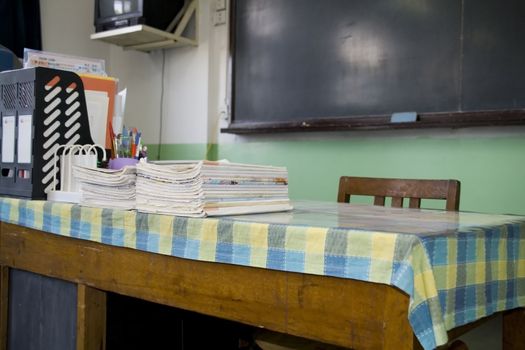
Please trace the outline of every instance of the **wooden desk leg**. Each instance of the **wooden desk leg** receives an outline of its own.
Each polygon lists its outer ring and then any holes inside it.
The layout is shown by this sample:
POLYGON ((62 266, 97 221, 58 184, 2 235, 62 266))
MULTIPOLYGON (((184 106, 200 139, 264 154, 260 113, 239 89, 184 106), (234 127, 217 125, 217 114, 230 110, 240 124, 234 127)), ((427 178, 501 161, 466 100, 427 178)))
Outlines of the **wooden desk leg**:
POLYGON ((414 334, 413 337, 413 350, 423 350, 423 348, 419 342, 416 336, 414 334))
POLYGON ((525 308, 520 308, 508 311, 503 313, 503 350, 525 350, 525 308))
POLYGON ((80 284, 79 283, 77 295, 77 350, 105 350, 106 330, 106 292, 80 284))
POLYGON ((4 350, 7 349, 7 338, 8 322, 9 288, 9 268, 6 266, 0 266, 0 350, 4 350))

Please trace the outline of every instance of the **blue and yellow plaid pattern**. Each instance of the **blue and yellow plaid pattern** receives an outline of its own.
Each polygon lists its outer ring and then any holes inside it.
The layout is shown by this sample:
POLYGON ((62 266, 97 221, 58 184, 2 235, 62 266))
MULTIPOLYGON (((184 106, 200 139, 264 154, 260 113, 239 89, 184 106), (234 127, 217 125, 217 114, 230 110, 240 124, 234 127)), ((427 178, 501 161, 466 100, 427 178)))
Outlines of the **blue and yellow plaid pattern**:
POLYGON ((294 212, 217 218, 189 218, 85 207, 70 204, 0 198, 0 220, 55 234, 184 258, 296 272, 340 277, 393 285, 410 295, 409 319, 415 333, 425 349, 431 349, 447 342, 447 330, 489 315, 495 312, 525 306, 525 217, 401 209, 341 204, 313 203, 297 203, 294 212))

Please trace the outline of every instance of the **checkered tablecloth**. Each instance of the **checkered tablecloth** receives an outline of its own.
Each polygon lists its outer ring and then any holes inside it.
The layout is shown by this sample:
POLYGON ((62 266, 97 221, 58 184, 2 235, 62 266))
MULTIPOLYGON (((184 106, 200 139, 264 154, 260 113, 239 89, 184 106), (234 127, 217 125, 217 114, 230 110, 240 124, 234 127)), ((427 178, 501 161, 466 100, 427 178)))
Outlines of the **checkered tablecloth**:
POLYGON ((525 217, 516 216, 389 208, 359 205, 315 202, 297 202, 292 212, 216 218, 189 218, 96 208, 82 207, 70 204, 0 198, 0 220, 55 234, 184 258, 296 272, 340 277, 393 285, 403 290, 410 296, 409 319, 415 333, 425 349, 430 349, 447 342, 447 330, 489 315, 495 312, 525 306, 525 217))

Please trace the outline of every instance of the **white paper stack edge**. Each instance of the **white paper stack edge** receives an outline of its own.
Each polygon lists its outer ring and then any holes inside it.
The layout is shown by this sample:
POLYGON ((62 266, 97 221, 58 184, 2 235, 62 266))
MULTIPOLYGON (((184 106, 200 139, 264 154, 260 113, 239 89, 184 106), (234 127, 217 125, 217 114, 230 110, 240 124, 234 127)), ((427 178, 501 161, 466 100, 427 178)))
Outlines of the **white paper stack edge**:
POLYGON ((288 195, 288 177, 287 168, 279 167, 223 162, 199 161, 191 162, 171 162, 160 164, 142 162, 137 165, 136 204, 137 211, 197 217, 283 211, 292 209, 288 195))
POLYGON ((135 194, 136 172, 135 166, 127 166, 119 170, 96 168, 90 168, 74 166, 73 171, 73 175, 80 183, 80 188, 81 196, 80 205, 116 209, 135 209, 135 194))

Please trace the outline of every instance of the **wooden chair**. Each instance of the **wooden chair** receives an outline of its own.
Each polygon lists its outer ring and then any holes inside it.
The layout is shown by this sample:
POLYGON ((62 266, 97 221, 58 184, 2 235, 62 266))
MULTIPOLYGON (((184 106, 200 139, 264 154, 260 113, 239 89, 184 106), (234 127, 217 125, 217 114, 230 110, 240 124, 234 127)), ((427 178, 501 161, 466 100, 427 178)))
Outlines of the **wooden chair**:
MULTIPOLYGON (((409 179, 375 178, 342 176, 339 183, 338 202, 349 202, 352 195, 374 196, 374 205, 384 206, 386 197, 392 197, 391 203, 392 207, 403 207, 403 202, 405 198, 409 198, 409 208, 421 208, 421 199, 433 199, 446 200, 446 205, 445 209, 448 211, 459 211, 460 182, 456 180, 431 180, 409 179)), ((450 350, 468 350, 466 344, 458 340, 439 348, 450 350)), ((422 349, 418 341, 414 335, 414 349, 422 349)), ((455 338, 452 334, 448 334, 451 339, 455 338)))
POLYGON ((356 177, 342 176, 339 183, 338 202, 349 202, 352 195, 374 196, 374 205, 385 206, 385 197, 392 197, 392 207, 403 207, 403 202, 404 198, 409 198, 409 208, 420 208, 421 204, 421 199, 437 199, 446 200, 446 211, 459 211, 460 182, 456 180, 427 180, 380 178, 356 177))

